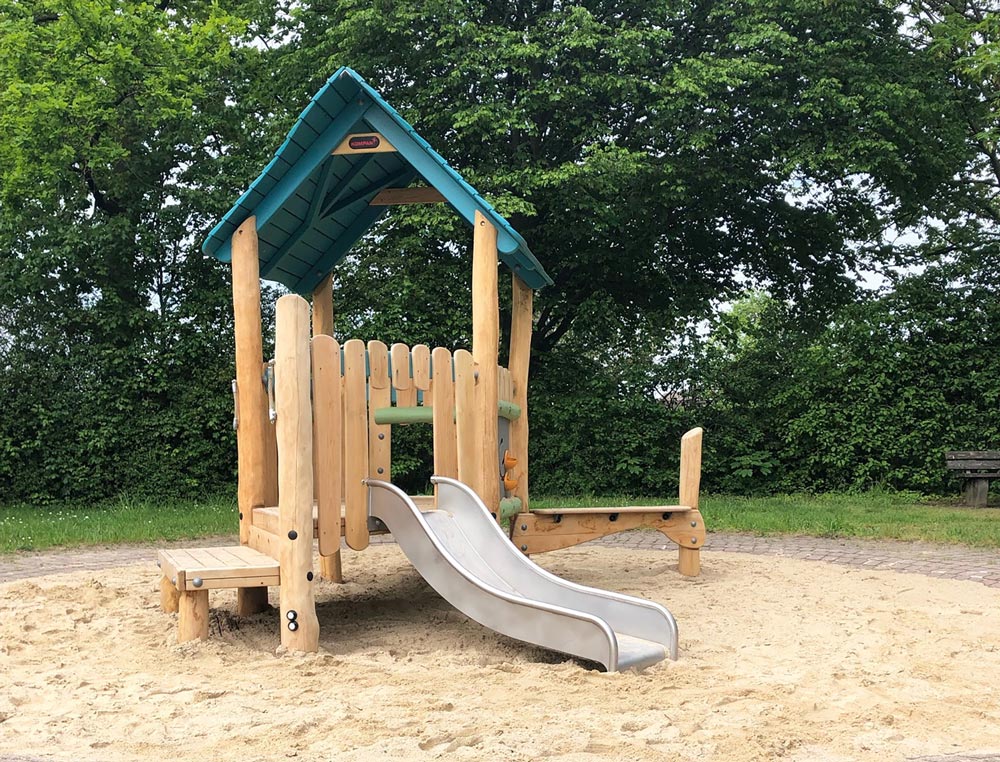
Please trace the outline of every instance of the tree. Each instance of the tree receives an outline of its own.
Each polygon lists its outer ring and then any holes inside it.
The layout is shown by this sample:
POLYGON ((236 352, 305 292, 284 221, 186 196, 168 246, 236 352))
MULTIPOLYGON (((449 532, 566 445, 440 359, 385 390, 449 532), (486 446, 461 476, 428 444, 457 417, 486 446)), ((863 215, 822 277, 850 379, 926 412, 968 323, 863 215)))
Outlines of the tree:
MULTIPOLYGON (((699 314, 745 287, 737 272, 799 302, 840 303, 851 295, 851 271, 878 264, 895 254, 882 240, 888 227, 907 225, 938 208, 950 178, 968 154, 950 91, 932 54, 897 33, 903 20, 890 3, 757 0, 655 3, 447 0, 366 3, 346 1, 295 5, 287 24, 296 44, 275 52, 282 91, 308 93, 341 63, 358 69, 515 222, 557 283, 540 294, 536 348, 544 354, 574 332, 625 350, 655 352, 648 337, 668 334, 678 317, 699 314)), ((423 211, 393 223, 370 249, 411 254, 399 271, 411 278, 467 244, 451 227, 439 228, 439 242, 418 254, 403 242, 438 219, 423 211)), ((373 276, 363 287, 385 302, 395 295, 373 276)), ((299 104, 286 103, 285 126, 299 104)))
POLYGON ((258 162, 238 102, 261 57, 249 44, 251 4, 228 11, 208 2, 150 4, 125 0, 60 0, 32 3, 0 1, 0 82, 0 228, 0 386, 7 403, 0 415, 0 474, 14 486, 6 498, 113 494, 122 489, 193 492, 229 476, 234 459, 227 454, 229 326, 225 269, 197 253, 198 238, 232 198, 258 162))

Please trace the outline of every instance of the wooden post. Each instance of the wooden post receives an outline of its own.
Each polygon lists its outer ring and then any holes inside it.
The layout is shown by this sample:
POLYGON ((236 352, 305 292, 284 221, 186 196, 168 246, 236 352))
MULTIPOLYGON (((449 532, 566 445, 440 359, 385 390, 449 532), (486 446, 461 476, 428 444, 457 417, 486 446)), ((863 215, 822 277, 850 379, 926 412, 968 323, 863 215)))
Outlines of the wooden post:
POLYGON ((209 612, 208 589, 202 590, 185 591, 179 594, 178 641, 180 643, 198 639, 207 639, 209 632, 209 612))
POLYGON ((497 230, 478 210, 474 222, 472 289, 473 327, 472 353, 478 375, 476 386, 475 406, 479 440, 477 446, 480 452, 478 459, 482 471, 476 488, 485 505, 499 516, 500 482, 498 456, 498 423, 497 419, 499 328, 497 230))
POLYGON ((313 426, 310 393, 310 347, 309 304, 299 296, 291 294, 280 298, 277 303, 275 360, 279 495, 280 620, 282 645, 291 650, 315 652, 318 648, 319 627, 315 609, 312 566, 313 544, 313 426))
POLYGON ((521 511, 528 512, 528 407, 527 402, 533 310, 533 291, 516 275, 512 275, 512 304, 510 348, 508 365, 514 387, 513 402, 520 407, 521 415, 510 423, 510 452, 519 461, 513 472, 518 484, 513 491, 514 496, 521 499, 521 511))
MULTIPOLYGON (((699 496, 701 469, 703 430, 699 427, 689 431, 682 437, 681 444, 680 469, 679 503, 694 510, 699 509, 699 496)), ((678 569, 681 574, 687 576, 697 576, 700 571, 700 549, 680 546, 678 569)))
MULTIPOLYGON (((334 336, 333 287, 333 276, 331 272, 315 289, 312 296, 313 316, 313 336, 334 336)), ((328 555, 320 554, 320 574, 324 579, 337 583, 343 583, 342 562, 338 538, 337 547, 328 555)), ((336 510, 339 525, 340 501, 340 490, 334 490, 338 493, 335 497, 337 503, 336 510)), ((336 467, 338 473, 333 477, 339 484, 341 467, 338 455, 336 467)), ((317 500, 321 488, 317 479, 317 500)), ((338 423, 342 412, 338 410, 336 416, 338 423)), ((340 371, 338 367, 336 371, 339 377, 340 371)), ((337 363, 339 365, 339 346, 337 363)))
POLYGON ((160 593, 161 607, 164 612, 171 613, 178 612, 179 604, 179 593, 177 589, 166 576, 162 576, 160 584, 160 593))
MULTIPOLYGON (((266 391, 262 379, 263 348, 262 344, 258 243, 254 217, 249 217, 232 236, 232 279, 238 410, 237 446, 238 450, 238 498, 240 541, 244 545, 248 543, 254 508, 265 506, 270 492, 267 475, 271 474, 267 438, 271 435, 266 391)), ((237 592, 239 609, 249 614, 262 610, 260 592, 240 587, 237 592)), ((263 607, 267 600, 265 589, 263 596, 263 607)))

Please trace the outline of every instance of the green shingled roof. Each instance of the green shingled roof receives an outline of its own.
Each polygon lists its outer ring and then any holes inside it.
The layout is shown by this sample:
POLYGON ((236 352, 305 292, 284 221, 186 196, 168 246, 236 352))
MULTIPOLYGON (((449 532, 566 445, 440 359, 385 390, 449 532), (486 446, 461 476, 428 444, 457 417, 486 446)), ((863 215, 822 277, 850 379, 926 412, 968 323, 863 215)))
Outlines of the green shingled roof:
POLYGON ((471 225, 477 209, 497 227, 499 258, 530 287, 539 288, 552 282, 521 236, 491 205, 436 153, 394 109, 352 69, 345 67, 338 70, 312 99, 269 164, 210 233, 203 246, 205 253, 229 262, 232 233, 250 216, 256 216, 261 277, 280 282, 299 294, 309 294, 388 208, 368 205, 381 189, 403 188, 417 179, 438 190, 449 205, 471 225), (379 132, 397 151, 389 153, 331 154, 349 134, 379 132))

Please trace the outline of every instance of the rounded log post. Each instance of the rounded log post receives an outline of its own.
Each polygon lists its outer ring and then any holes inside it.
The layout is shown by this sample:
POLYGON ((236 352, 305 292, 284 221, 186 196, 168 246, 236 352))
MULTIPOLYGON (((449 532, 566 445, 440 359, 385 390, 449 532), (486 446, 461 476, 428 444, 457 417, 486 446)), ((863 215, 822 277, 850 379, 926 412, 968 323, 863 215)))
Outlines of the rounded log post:
MULTIPOLYGON (((334 332, 333 285, 333 276, 331 272, 315 289, 312 296, 313 318, 313 336, 325 335, 333 337, 334 332)), ((339 545, 331 555, 320 555, 320 574, 324 579, 337 583, 343 583, 341 552, 339 545)))
MULTIPOLYGON (((240 541, 244 545, 248 543, 254 508, 264 506, 273 488, 268 489, 268 478, 273 472, 267 440, 271 435, 266 391, 262 380, 263 354, 262 343, 258 243, 254 217, 249 217, 232 236, 232 273, 238 416, 237 442, 238 454, 238 498, 240 541)), ((252 608, 252 602, 242 600, 247 594, 244 588, 237 590, 239 608, 252 608)))
POLYGON ((178 643, 181 643, 197 639, 207 639, 209 632, 209 611, 208 590, 195 590, 179 593, 178 643))
POLYGON ((242 617, 251 616, 266 610, 269 606, 268 597, 268 587, 259 587, 237 588, 237 604, 236 615, 242 617))
POLYGON ((310 394, 310 319, 308 302, 296 295, 285 295, 277 302, 275 369, 276 430, 278 447, 279 515, 279 541, 281 632, 281 644, 291 650, 315 652, 318 648, 319 627, 315 609, 312 563, 313 549, 313 461, 312 416, 310 394))
POLYGON ((518 461, 513 474, 517 480, 513 495, 521 500, 521 510, 527 512, 529 508, 528 497, 528 409, 527 398, 533 311, 533 291, 516 275, 512 275, 512 305, 509 368, 514 387, 513 401, 520 407, 521 415, 510 423, 510 452, 518 461))
POLYGON ((160 583, 160 599, 162 611, 169 613, 173 613, 178 612, 179 605, 178 601, 180 593, 177 589, 166 576, 162 576, 160 583))
MULTIPOLYGON (((679 504, 698 510, 699 506, 703 430, 699 427, 687 432, 681 439, 679 504)), ((686 547, 679 547, 678 569, 681 574, 687 576, 697 576, 700 572, 700 550, 686 547)))
POLYGON ((498 422, 497 417, 498 381, 499 322, 497 232, 495 227, 477 210, 474 222, 472 289, 473 325, 472 354, 478 376, 476 382, 475 405, 479 439, 477 446, 480 452, 478 459, 482 470, 475 488, 487 507, 499 516, 500 482, 498 455, 498 422))

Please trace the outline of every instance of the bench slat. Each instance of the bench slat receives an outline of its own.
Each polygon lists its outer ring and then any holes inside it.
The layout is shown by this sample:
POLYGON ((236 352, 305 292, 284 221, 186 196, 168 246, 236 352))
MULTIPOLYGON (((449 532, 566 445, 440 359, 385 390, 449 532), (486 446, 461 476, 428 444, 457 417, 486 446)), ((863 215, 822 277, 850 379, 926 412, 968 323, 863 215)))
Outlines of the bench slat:
POLYGON ((1000 450, 989 450, 987 451, 950 451, 945 453, 945 459, 948 461, 965 460, 987 460, 1000 461, 1000 450))
POLYGON ((952 461, 946 462, 946 468, 950 470, 985 470, 989 471, 1000 472, 1000 460, 963 460, 961 461, 952 461))

